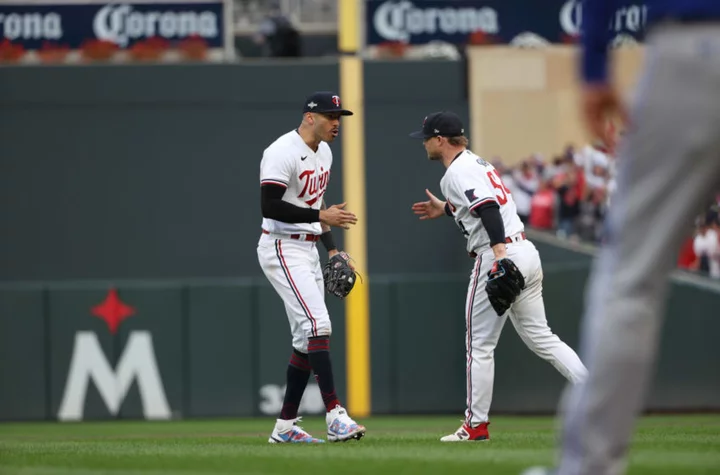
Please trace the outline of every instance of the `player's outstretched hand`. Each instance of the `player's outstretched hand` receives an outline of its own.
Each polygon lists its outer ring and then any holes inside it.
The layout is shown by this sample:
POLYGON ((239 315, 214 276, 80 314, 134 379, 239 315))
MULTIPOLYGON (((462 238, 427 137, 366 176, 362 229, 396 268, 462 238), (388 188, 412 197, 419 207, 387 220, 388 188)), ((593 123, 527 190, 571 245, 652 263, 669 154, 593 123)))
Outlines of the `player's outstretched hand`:
POLYGON ((320 210, 320 221, 324 224, 331 226, 341 227, 345 229, 349 229, 349 224, 353 225, 357 223, 357 218, 354 213, 344 210, 346 203, 344 203, 333 205, 324 210, 320 210))
POLYGON ((413 204, 412 208, 415 214, 420 216, 420 220, 430 219, 434 219, 443 215, 444 214, 445 202, 440 200, 427 189, 425 191, 429 198, 429 201, 419 202, 413 204))

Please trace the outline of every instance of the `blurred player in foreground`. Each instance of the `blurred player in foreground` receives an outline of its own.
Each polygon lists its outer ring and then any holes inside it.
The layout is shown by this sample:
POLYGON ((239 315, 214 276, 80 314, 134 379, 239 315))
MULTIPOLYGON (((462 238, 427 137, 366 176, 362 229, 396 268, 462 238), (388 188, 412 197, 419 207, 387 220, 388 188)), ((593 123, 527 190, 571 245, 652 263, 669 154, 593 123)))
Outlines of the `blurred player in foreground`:
POLYGON ((630 115, 626 118, 620 98, 608 75, 608 47, 610 31, 607 26, 617 7, 612 0, 583 0, 582 73, 583 77, 582 108, 590 133, 603 138, 609 116, 618 115, 626 121, 627 133, 619 148, 617 189, 606 222, 606 240, 593 267, 582 325, 581 354, 589 369, 588 379, 580 385, 568 387, 561 403, 562 443, 558 469, 529 469, 525 474, 590 475, 617 475, 625 473, 629 446, 638 416, 643 408, 656 358, 665 304, 668 273, 673 268, 683 235, 712 189, 720 185, 720 3, 716 0, 647 0, 649 14, 645 66, 630 115))

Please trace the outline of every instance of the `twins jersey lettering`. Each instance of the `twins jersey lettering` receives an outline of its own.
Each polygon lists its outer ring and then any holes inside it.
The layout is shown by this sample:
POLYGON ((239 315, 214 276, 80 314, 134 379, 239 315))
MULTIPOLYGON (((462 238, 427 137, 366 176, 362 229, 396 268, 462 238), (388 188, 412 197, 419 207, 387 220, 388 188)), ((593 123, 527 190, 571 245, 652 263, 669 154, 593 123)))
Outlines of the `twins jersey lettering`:
MULTIPOLYGON (((265 149, 260 167, 260 178, 261 184, 273 184, 285 187, 286 191, 282 199, 287 202, 299 207, 305 208, 320 209, 322 204, 322 198, 328 185, 333 157, 332 152, 327 143, 321 142, 316 153, 309 148, 297 132, 294 130, 281 136, 265 149)), ((299 233, 308 234, 322 234, 320 222, 310 223, 286 223, 271 219, 263 218, 262 227, 270 233, 287 234, 299 233)))
POLYGON ((467 252, 480 252, 491 245, 488 234, 476 213, 479 207, 492 201, 498 204, 505 229, 506 236, 511 236, 524 230, 524 226, 517 214, 516 205, 510 192, 503 183, 498 172, 492 165, 470 151, 466 149, 451 163, 440 182, 441 190, 450 207, 456 223, 467 240, 467 252))

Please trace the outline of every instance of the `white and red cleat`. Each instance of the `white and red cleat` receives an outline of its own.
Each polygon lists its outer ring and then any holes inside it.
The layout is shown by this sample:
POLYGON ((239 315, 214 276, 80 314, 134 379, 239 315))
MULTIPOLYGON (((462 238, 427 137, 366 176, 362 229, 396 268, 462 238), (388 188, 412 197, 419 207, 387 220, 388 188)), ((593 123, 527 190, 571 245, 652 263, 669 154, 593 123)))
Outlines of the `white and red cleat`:
POLYGON ((439 440, 443 442, 453 442, 476 441, 483 441, 491 439, 487 428, 490 422, 485 422, 475 427, 471 427, 465 423, 454 433, 443 437, 439 440))

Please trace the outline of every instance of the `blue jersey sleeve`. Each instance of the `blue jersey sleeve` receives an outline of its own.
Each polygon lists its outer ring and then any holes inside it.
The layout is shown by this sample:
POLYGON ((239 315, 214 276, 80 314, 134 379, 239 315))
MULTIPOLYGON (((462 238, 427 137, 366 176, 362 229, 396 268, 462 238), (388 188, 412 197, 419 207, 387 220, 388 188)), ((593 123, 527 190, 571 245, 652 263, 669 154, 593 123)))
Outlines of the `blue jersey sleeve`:
POLYGON ((581 75, 584 80, 591 83, 604 82, 608 79, 608 47, 610 39, 610 24, 616 5, 616 0, 582 0, 582 22, 581 45, 581 75))

